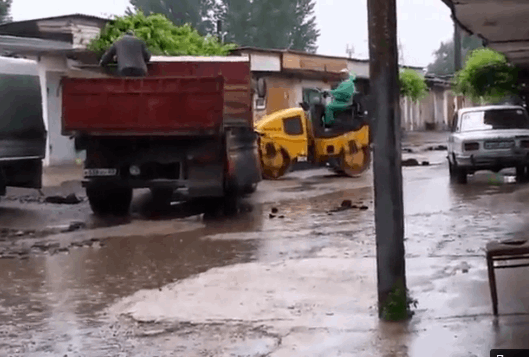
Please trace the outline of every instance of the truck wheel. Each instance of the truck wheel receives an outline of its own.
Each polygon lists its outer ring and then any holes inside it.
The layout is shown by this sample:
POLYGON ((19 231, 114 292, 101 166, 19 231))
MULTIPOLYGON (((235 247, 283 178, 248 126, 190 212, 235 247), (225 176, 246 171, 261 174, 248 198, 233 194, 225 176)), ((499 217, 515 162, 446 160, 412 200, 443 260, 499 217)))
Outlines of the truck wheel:
POLYGON ((132 188, 124 187, 108 187, 108 185, 91 185, 86 188, 86 192, 92 211, 97 215, 106 215, 110 214, 119 215, 125 215, 128 213, 132 197, 132 188))
POLYGON ((155 208, 159 208, 164 209, 170 207, 172 201, 174 190, 170 188, 153 188, 149 191, 151 191, 152 201, 155 208))
POLYGON ((231 216, 235 215, 239 212, 240 200, 240 196, 234 193, 230 194, 226 194, 222 202, 222 207, 223 211, 226 216, 231 216))
POLYGON ((248 185, 243 189, 243 193, 246 194, 250 194, 255 193, 257 189, 258 183, 254 183, 249 185, 248 185))

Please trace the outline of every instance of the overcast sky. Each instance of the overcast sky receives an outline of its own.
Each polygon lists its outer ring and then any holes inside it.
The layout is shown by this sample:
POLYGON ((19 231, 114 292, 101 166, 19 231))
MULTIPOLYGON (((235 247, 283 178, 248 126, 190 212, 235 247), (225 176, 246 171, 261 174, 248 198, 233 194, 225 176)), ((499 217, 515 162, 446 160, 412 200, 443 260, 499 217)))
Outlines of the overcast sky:
MULTIPOLYGON (((398 14, 398 35, 402 44, 404 61, 408 65, 425 66, 432 61, 432 54, 439 46, 441 42, 451 38, 453 31, 449 8, 440 0, 397 0, 398 14)), ((319 28, 321 32, 318 43, 319 48, 318 53, 328 55, 347 56, 346 49, 347 44, 353 45, 355 52, 352 57, 368 58, 367 33, 367 0, 316 0, 316 14, 319 28)), ((47 0, 44 5, 42 0, 13 0, 12 9, 12 16, 15 21, 79 13, 99 16, 122 15, 129 4, 129 0, 47 0)))

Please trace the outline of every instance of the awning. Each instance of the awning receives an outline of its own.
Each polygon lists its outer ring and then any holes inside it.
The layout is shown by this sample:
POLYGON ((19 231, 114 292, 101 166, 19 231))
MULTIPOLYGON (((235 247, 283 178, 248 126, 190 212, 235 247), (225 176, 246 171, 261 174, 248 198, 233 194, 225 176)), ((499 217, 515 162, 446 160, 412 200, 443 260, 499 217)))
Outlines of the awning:
POLYGON ((455 18, 463 29, 480 36, 486 41, 487 46, 504 54, 513 63, 525 69, 529 69, 529 1, 525 0, 441 0, 450 7, 455 18))

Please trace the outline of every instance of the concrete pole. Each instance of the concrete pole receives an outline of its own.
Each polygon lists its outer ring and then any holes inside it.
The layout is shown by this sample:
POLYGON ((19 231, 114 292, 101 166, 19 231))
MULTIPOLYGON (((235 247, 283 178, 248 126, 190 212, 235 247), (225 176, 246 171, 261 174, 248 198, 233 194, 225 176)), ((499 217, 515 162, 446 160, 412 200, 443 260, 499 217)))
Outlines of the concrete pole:
POLYGON ((454 62, 455 67, 454 67, 456 72, 462 69, 462 53, 461 36, 461 32, 456 20, 453 17, 454 29, 454 58, 455 64, 454 62))
POLYGON ((401 131, 398 74, 398 59, 396 7, 396 0, 368 0, 369 53, 370 57, 370 79, 374 103, 371 129, 374 130, 373 160, 374 172, 375 217, 377 256, 378 304, 380 318, 384 318, 384 309, 391 298, 390 293, 400 291, 401 295, 406 292, 403 203, 401 157, 401 131))

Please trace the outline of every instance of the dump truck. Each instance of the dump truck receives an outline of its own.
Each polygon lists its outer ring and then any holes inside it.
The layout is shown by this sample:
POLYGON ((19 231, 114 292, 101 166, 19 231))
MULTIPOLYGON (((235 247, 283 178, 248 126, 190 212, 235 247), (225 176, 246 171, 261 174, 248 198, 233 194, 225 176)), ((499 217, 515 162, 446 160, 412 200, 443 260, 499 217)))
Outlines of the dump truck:
POLYGON ((260 159, 262 167, 263 177, 270 180, 277 179, 285 175, 295 162, 307 162, 315 166, 329 165, 331 169, 337 173, 353 177, 359 175, 368 169, 371 163, 370 138, 369 123, 364 99, 362 95, 355 95, 347 109, 337 114, 335 123, 327 129, 323 122, 326 93, 314 88, 299 107, 281 110, 264 117, 256 124, 255 129, 259 136, 260 159))
POLYGON ((149 66, 148 76, 139 78, 118 77, 109 72, 98 78, 69 77, 62 80, 63 105, 62 134, 75 138, 76 150, 86 150, 83 185, 93 212, 97 214, 126 214, 129 209, 133 189, 149 187, 157 204, 167 205, 173 200, 201 200, 206 208, 218 207, 217 203, 232 211, 239 197, 254 192, 261 177, 256 134, 253 129, 250 63, 248 57, 153 57, 149 66))

